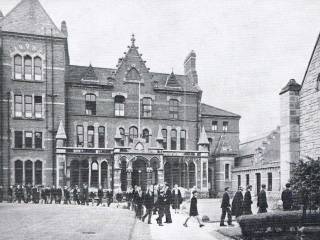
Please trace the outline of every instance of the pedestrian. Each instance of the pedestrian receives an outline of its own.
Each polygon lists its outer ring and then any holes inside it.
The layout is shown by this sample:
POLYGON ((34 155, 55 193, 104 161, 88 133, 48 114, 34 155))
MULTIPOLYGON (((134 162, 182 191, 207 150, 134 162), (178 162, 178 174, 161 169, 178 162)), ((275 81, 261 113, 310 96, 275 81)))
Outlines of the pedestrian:
POLYGON ((3 200, 3 187, 4 186, 0 185, 0 202, 4 201, 3 200))
POLYGON ((83 205, 86 204, 84 205, 89 205, 89 192, 88 187, 85 183, 83 186, 83 195, 82 193, 83 197, 82 195, 83 201, 83 205))
POLYGON ((71 204, 70 196, 70 192, 67 186, 64 186, 63 194, 64 198, 64 204, 71 204))
POLYGON ((53 185, 50 190, 50 204, 52 204, 53 200, 56 204, 57 199, 57 195, 55 194, 57 194, 55 185, 53 185))
POLYGON ((97 193, 98 197, 97 207, 98 206, 101 204, 102 206, 102 202, 103 196, 104 195, 102 187, 100 186, 97 193))
POLYGON ((25 203, 27 203, 31 202, 32 194, 32 187, 30 183, 25 186, 25 190, 26 194, 25 203))
POLYGON ((21 185, 18 185, 16 189, 16 194, 15 192, 17 200, 20 205, 21 203, 22 198, 23 200, 23 190, 21 185))
POLYGON ((58 188, 56 190, 56 196, 57 194, 56 198, 56 202, 55 203, 61 204, 62 196, 62 190, 60 186, 58 186, 58 188))
POLYGON ((156 215, 158 210, 158 206, 157 203, 158 203, 159 185, 155 185, 157 184, 153 185, 153 201, 154 205, 153 210, 153 215, 156 215))
POLYGON ((110 207, 110 206, 113 201, 113 194, 112 190, 108 189, 106 193, 107 201, 107 206, 110 207))
POLYGON ((152 212, 154 204, 153 190, 153 186, 149 186, 146 192, 143 196, 143 203, 146 209, 146 213, 145 214, 142 218, 142 220, 143 222, 148 215, 148 224, 151 224, 151 220, 152 212))
POLYGON ((163 186, 159 186, 158 193, 157 203, 156 204, 158 208, 158 218, 156 220, 159 226, 163 226, 162 221, 162 219, 164 215, 165 204, 164 200, 165 196, 163 195, 165 195, 164 188, 163 186))
POLYGON ((257 208, 258 206, 258 213, 263 213, 267 212, 268 204, 267 205, 266 190, 265 192, 266 185, 264 184, 262 184, 261 187, 262 188, 258 195, 257 208))
POLYGON ((181 202, 182 204, 182 197, 180 189, 179 190, 177 183, 176 185, 175 183, 174 188, 172 191, 172 198, 173 202, 172 206, 175 211, 175 213, 179 213, 180 207, 181 202))
POLYGON ((8 189, 8 203, 12 203, 13 201, 13 194, 14 190, 13 192, 13 186, 11 185, 8 189))
POLYGON ((143 200, 142 191, 139 187, 138 192, 136 199, 136 218, 137 218, 141 220, 142 219, 143 211, 143 200))
POLYGON ((75 186, 72 193, 73 193, 73 200, 75 204, 80 205, 79 192, 78 185, 75 185, 75 186))
POLYGON ((92 190, 89 195, 90 200, 89 201, 91 200, 92 206, 94 205, 95 197, 96 195, 92 190))
POLYGON ((170 211, 170 207, 172 203, 172 196, 170 188, 168 184, 166 184, 165 187, 164 204, 165 203, 164 207, 165 207, 164 211, 166 220, 165 223, 172 223, 171 213, 170 211))
POLYGON ((38 194, 38 190, 36 186, 33 186, 32 189, 32 199, 33 203, 37 204, 38 202, 39 204, 38 194))
POLYGON ((293 196, 292 192, 290 188, 290 183, 287 183, 286 185, 286 189, 282 192, 281 199, 283 203, 283 210, 286 211, 290 211, 292 209, 293 201, 293 196))
POLYGON ((200 219, 199 216, 197 206, 197 191, 195 190, 192 191, 192 196, 191 200, 190 207, 189 215, 185 221, 185 224, 184 222, 183 226, 188 227, 187 224, 188 220, 192 217, 196 218, 199 224, 199 227, 203 227, 205 225, 203 224, 202 224, 200 219))
POLYGON ((242 215, 243 211, 243 195, 242 191, 243 189, 240 185, 238 189, 238 190, 235 195, 233 199, 232 204, 231 210, 232 216, 234 216, 238 217, 242 215))
POLYGON ((117 209, 122 201, 123 197, 121 192, 120 191, 119 189, 116 194, 117 205, 117 209))
POLYGON ((252 187, 253 186, 249 185, 248 184, 246 192, 244 196, 243 207, 243 214, 246 215, 251 215, 252 213, 251 206, 253 202, 252 200, 251 193, 252 187))
POLYGON ((224 223, 224 221, 227 213, 228 223, 229 224, 227 225, 232 226, 232 219, 230 207, 229 186, 225 188, 225 193, 223 195, 221 206, 222 212, 220 224, 220 226, 227 226, 224 223))

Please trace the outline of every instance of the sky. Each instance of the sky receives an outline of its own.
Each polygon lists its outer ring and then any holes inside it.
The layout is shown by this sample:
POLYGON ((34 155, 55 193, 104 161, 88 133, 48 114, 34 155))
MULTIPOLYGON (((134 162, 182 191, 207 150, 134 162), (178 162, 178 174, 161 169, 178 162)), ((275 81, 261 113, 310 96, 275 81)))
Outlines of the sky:
MULTIPOLYGON (((101 67, 115 68, 119 57, 123 57, 133 32, 136 37, 136 43, 150 71, 171 73, 172 68, 176 74, 183 74, 183 62, 188 53, 193 49, 197 55, 197 69, 200 87, 203 91, 202 101, 206 103, 241 115, 240 126, 240 138, 242 142, 273 130, 280 124, 280 91, 292 77, 301 83, 318 34, 320 30, 320 1, 314 0, 210 0, 69 0, 39 0, 59 28, 62 20, 66 20, 69 34, 68 38, 71 64, 101 67)), ((0 0, 0 10, 6 15, 20 0, 0 0)))

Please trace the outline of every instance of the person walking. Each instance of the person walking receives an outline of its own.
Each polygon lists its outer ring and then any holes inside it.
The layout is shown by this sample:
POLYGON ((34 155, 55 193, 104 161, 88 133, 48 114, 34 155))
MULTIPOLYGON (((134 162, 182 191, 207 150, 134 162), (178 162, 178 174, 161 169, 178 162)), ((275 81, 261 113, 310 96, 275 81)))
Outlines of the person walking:
POLYGON ((76 204, 80 205, 79 192, 78 185, 75 185, 75 188, 73 190, 73 200, 75 203, 76 204))
POLYGON ((182 200, 181 191, 179 189, 177 183, 176 185, 175 183, 174 188, 172 191, 172 198, 173 202, 172 206, 175 211, 175 213, 179 213, 180 207, 181 202, 182 204, 182 200))
POLYGON ((242 187, 239 186, 238 190, 235 195, 233 199, 232 204, 231 210, 232 216, 238 217, 242 215, 243 211, 243 200, 242 187))
POLYGON ((229 186, 225 188, 225 193, 223 195, 221 206, 222 212, 220 224, 220 226, 227 226, 224 223, 224 221, 227 213, 228 223, 229 224, 227 225, 232 226, 232 219, 230 207, 229 186))
POLYGON ((107 206, 110 207, 110 206, 113 201, 113 194, 112 190, 108 189, 106 193, 107 201, 107 206))
POLYGON ((268 206, 267 201, 265 187, 266 189, 266 185, 264 184, 262 184, 261 187, 262 188, 258 195, 257 208, 258 206, 258 213, 266 213, 267 211, 268 206))
POLYGON ((12 203, 13 201, 13 194, 14 190, 13 192, 13 186, 11 185, 8 189, 8 203, 12 203))
POLYGON ((151 224, 151 220, 152 212, 154 204, 153 189, 153 187, 151 186, 149 186, 146 192, 143 196, 143 202, 146 209, 146 211, 145 215, 143 215, 142 219, 143 223, 145 219, 148 215, 148 224, 151 224))
POLYGON ((136 197, 136 218, 140 219, 140 220, 142 219, 143 211, 143 200, 142 191, 139 187, 138 192, 138 193, 136 197))
POLYGON ((57 200, 57 193, 55 185, 53 185, 50 190, 50 203, 51 205, 54 199, 55 204, 57 200))
POLYGON ((199 224, 199 226, 200 228, 204 226, 204 224, 202 224, 200 219, 199 216, 197 206, 197 192, 195 189, 193 192, 192 190, 192 195, 193 195, 191 199, 189 215, 185 221, 183 225, 183 226, 188 227, 187 223, 190 218, 192 217, 196 218, 199 224))
POLYGON ((252 213, 251 206, 253 202, 252 201, 251 193, 252 187, 253 186, 249 185, 248 184, 246 192, 244 196, 243 207, 243 214, 246 215, 251 215, 252 213))
POLYGON ((157 202, 156 204, 158 208, 158 218, 156 220, 159 226, 163 226, 162 221, 163 215, 164 217, 165 206, 164 197, 165 199, 164 187, 160 186, 159 185, 158 194, 157 202))
POLYGON ((58 188, 56 190, 56 202, 55 203, 61 204, 62 196, 62 190, 60 186, 58 186, 58 188))
POLYGON ((103 196, 104 195, 102 187, 100 186, 97 193, 98 197, 97 207, 98 206, 101 204, 102 206, 102 202, 103 196))
POLYGON ((67 186, 64 186, 63 194, 64 196, 64 204, 71 204, 70 196, 70 192, 67 186))
POLYGON ((83 205, 86 204, 84 205, 89 205, 89 190, 87 185, 85 183, 83 186, 83 205))
POLYGON ((172 196, 170 188, 168 184, 166 184, 165 187, 164 204, 165 202, 164 208, 165 206, 164 211, 165 216, 166 220, 165 223, 172 223, 172 220, 171 216, 170 207, 172 203, 172 196))
POLYGON ((287 183, 286 185, 286 189, 282 192, 281 197, 281 199, 283 203, 283 210, 286 211, 290 211, 292 209, 293 201, 293 197, 292 192, 290 188, 290 183, 287 183))
POLYGON ((23 190, 21 185, 18 185, 16 189, 16 194, 15 192, 17 200, 20 205, 21 203, 22 198, 23 200, 23 190))

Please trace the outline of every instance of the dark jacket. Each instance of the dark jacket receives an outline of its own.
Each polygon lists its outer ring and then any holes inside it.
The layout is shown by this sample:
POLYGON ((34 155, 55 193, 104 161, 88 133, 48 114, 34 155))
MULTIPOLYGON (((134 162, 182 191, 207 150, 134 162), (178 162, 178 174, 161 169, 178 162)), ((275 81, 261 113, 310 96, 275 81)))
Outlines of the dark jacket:
POLYGON ((261 208, 262 209, 267 209, 268 207, 267 201, 266 194, 265 190, 262 189, 258 195, 257 207, 261 208))
POLYGON ((98 198, 101 198, 99 199, 103 198, 103 194, 104 196, 103 191, 102 189, 98 189, 98 198))
POLYGON ((154 204, 153 195, 153 193, 149 192, 150 193, 145 193, 143 196, 143 204, 145 205, 146 209, 152 209, 154 204))
POLYGON ((233 199, 232 203, 232 207, 231 209, 232 215, 237 217, 241 215, 242 215, 243 209, 243 195, 241 191, 237 191, 233 199))
POLYGON ((181 204, 182 202, 182 197, 181 192, 178 188, 178 192, 176 195, 174 188, 172 191, 172 198, 174 205, 173 203, 173 207, 174 209, 176 204, 181 204))
POLYGON ((63 192, 64 190, 64 198, 66 199, 70 199, 70 193, 68 189, 64 189, 63 192))
POLYGON ((251 193, 250 191, 246 191, 245 196, 244 194, 243 209, 243 213, 246 214, 252 214, 251 207, 252 202, 253 204, 252 200, 251 193))
POLYGON ((230 198, 228 193, 226 191, 223 195, 221 206, 221 208, 226 208, 230 207, 230 198))
POLYGON ((197 199, 196 197, 192 197, 191 200, 190 207, 189 216, 197 216, 198 214, 197 203, 197 199))
POLYGON ((168 188, 165 193, 164 196, 164 200, 165 204, 170 205, 172 202, 172 197, 171 190, 168 188))
POLYGON ((293 202, 293 198, 292 191, 289 189, 285 189, 282 193, 281 197, 283 204, 283 210, 291 210, 293 202))

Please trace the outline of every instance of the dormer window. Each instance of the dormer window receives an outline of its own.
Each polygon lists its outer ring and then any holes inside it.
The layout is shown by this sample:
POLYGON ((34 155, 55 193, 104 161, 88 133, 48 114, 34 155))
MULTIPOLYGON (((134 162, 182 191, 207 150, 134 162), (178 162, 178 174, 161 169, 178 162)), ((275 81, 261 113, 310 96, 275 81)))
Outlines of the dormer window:
POLYGON ((85 97, 85 109, 86 115, 96 115, 96 96, 93 94, 86 94, 85 97))
POLYGON ((19 79, 19 81, 22 77, 22 57, 19 55, 15 55, 14 60, 14 77, 15 79, 19 79))
POLYGON ((115 116, 124 116, 124 106, 125 100, 124 96, 118 95, 119 96, 115 96, 115 116))
POLYGON ((24 57, 24 79, 27 80, 32 80, 32 59, 31 57, 27 55, 27 56, 24 57))
POLYGON ((140 79, 140 75, 136 68, 134 67, 132 67, 129 71, 126 76, 126 80, 127 80, 131 81, 129 80, 139 81, 140 79))

